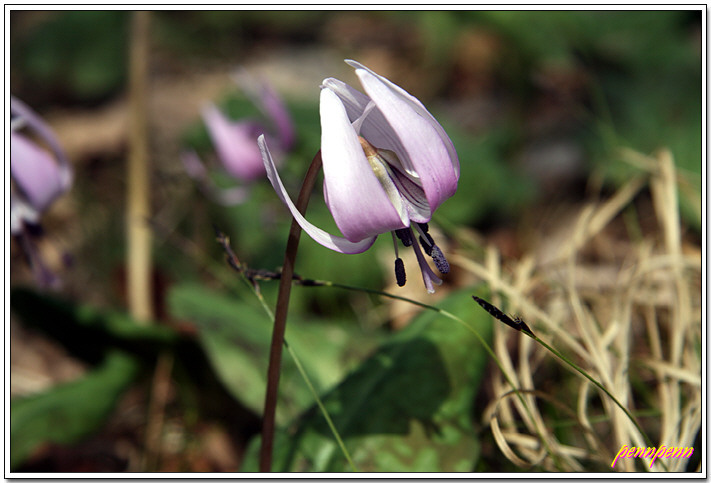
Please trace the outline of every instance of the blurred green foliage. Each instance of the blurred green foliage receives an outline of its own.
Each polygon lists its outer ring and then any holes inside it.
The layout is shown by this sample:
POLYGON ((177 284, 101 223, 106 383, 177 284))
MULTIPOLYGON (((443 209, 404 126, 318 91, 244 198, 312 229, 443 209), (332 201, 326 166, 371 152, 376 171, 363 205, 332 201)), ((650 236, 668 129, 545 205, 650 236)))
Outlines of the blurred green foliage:
POLYGON ((99 433, 127 388, 151 380, 158 354, 172 354, 175 360, 172 375, 181 396, 181 406, 185 414, 199 414, 206 419, 215 418, 235 431, 237 441, 244 429, 253 426, 256 416, 231 395, 219 379, 210 361, 220 357, 221 346, 204 348, 191 331, 182 330, 177 326, 155 325, 147 326, 138 323, 122 313, 104 310, 24 288, 13 288, 11 295, 11 310, 20 323, 61 344, 70 355, 89 366, 88 373, 78 380, 53 387, 41 393, 13 399, 11 405, 11 463, 13 470, 18 470, 24 461, 51 443, 70 444, 99 433))
POLYGON ((67 95, 76 99, 91 101, 104 98, 122 87, 126 77, 126 49, 129 12, 103 11, 65 11, 40 17, 18 33, 16 28, 11 46, 12 64, 16 72, 21 72, 21 83, 27 83, 26 90, 40 90, 62 96, 67 95))

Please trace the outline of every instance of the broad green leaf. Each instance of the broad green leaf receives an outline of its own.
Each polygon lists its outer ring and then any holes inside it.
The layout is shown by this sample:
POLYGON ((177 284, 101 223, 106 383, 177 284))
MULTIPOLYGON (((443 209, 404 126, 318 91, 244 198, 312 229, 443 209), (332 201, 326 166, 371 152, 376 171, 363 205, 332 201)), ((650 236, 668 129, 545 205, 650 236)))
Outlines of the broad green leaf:
MULTIPOLYGON (((393 336, 331 392, 324 396, 324 402, 359 471, 379 472, 384 471, 472 471, 479 453, 478 437, 473 426, 471 407, 489 359, 474 335, 460 324, 435 312, 425 311, 404 330, 393 336)), ((275 442, 274 471, 350 471, 346 461, 318 410, 312 407, 289 428, 279 433, 275 442)), ((490 337, 491 327, 490 317, 472 305, 469 291, 452 294, 440 306, 461 316, 485 338, 490 337)), ((251 445, 242 471, 255 471, 259 444, 258 438, 251 445)))
POLYGON ((15 467, 29 457, 40 445, 48 443, 67 444, 76 442, 98 430, 112 411, 121 395, 138 374, 140 365, 135 358, 125 353, 116 351, 108 354, 103 362, 95 369, 79 380, 58 386, 43 393, 11 401, 10 432, 10 466, 15 467))
MULTIPOLYGON (((169 307, 174 316, 194 324, 198 331, 200 342, 219 378, 232 395, 259 415, 263 409, 272 322, 263 309, 238 299, 235 295, 226 295, 193 285, 181 285, 172 289, 169 296, 169 307)), ((333 321, 326 322, 300 319, 296 314, 290 314, 287 323, 286 339, 301 361, 317 390, 322 391, 336 384, 355 361, 363 356, 372 345, 357 330, 349 329, 347 325, 333 321)), ((282 374, 280 384, 280 397, 279 420, 288 420, 313 403, 313 398, 286 350, 282 360, 282 374)))

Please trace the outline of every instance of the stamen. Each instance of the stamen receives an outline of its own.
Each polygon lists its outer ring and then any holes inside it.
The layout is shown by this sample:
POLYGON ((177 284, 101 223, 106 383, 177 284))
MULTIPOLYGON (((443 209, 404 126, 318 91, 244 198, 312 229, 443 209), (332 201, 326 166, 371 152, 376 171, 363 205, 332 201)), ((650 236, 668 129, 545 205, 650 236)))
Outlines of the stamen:
POLYGON ((391 232, 391 234, 393 238, 394 249, 396 257, 397 258, 399 258, 399 253, 397 241, 396 236, 396 230, 395 232, 391 232))
POLYGON ((432 250, 432 257, 436 267, 443 274, 447 274, 450 270, 449 264, 441 250, 437 245, 433 245, 432 250))
POLYGON ((413 242, 412 238, 412 234, 410 228, 402 228, 404 229, 399 229, 394 232, 396 236, 400 239, 404 246, 407 247, 411 246, 413 242))
MULTIPOLYGON (((398 286, 403 287, 406 282, 406 277, 404 265, 403 261, 399 256, 398 244, 397 241, 396 236, 401 237, 396 233, 407 229, 402 229, 391 232, 393 239, 395 255, 396 255, 395 266, 395 271, 396 279, 398 286)), ((409 232, 409 229, 406 230, 409 232)))
POLYGON ((420 233, 419 240, 421 245, 426 254, 432 258, 438 270, 443 274, 449 273, 450 268, 449 264, 441 250, 434 242, 433 238, 428 232, 428 223, 415 223, 414 227, 420 233))
POLYGON ((395 261, 395 271, 396 279, 398 286, 403 287, 406 282, 406 275, 404 265, 404 263, 402 259, 398 257, 395 261))
POLYGON ((421 235, 419 238, 420 243, 423 249, 427 255, 431 257, 432 255, 432 251, 435 246, 434 242, 431 236, 429 233, 428 233, 423 234, 427 237, 426 241, 421 235))
POLYGON ((426 223, 421 224, 416 222, 414 225, 415 230, 419 233, 419 240, 422 247, 425 252, 428 256, 432 256, 432 248, 435 244, 431 236, 422 226, 424 225, 425 228, 429 228, 426 223))

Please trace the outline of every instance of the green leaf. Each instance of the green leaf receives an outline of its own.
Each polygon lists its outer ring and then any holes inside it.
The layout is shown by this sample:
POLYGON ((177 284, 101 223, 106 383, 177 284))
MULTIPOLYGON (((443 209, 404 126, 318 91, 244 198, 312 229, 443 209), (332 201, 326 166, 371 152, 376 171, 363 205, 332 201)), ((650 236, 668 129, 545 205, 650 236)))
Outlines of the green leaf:
POLYGON ((114 408, 120 396, 138 374, 140 365, 134 357, 118 351, 109 353, 103 363, 80 380, 58 386, 43 393, 11 401, 10 434, 10 463, 14 469, 34 452, 40 445, 48 443, 70 444, 78 441, 99 429, 114 408))
MULTIPOLYGON (((194 285, 181 285, 173 288, 169 295, 169 306, 173 316, 192 322, 198 330, 199 340, 219 379, 235 398, 260 415, 263 409, 272 322, 261 307, 257 307, 240 300, 234 295, 225 295, 194 285)), ((335 385, 356 360, 360 360, 373 345, 356 330, 333 320, 326 323, 313 320, 305 321, 296 314, 290 313, 287 324, 286 339, 301 361, 317 390, 323 391, 335 385)), ((313 398, 288 354, 283 355, 278 420, 287 421, 313 403, 313 398)))
MULTIPOLYGON (((324 403, 337 429, 347 446, 359 471, 471 471, 478 459, 479 443, 470 412, 489 358, 473 334, 456 322, 432 311, 427 311, 418 316, 406 329, 393 336, 337 387, 324 397, 324 403)), ((348 471, 349 467, 318 410, 312 406, 292 427, 278 433, 275 444, 274 471, 348 471)), ((491 323, 486 313, 474 310, 469 291, 452 294, 440 306, 451 312, 461 314, 485 339, 490 337, 491 323)), ((250 447, 245 460, 243 471, 255 471, 259 444, 258 438, 250 447)))

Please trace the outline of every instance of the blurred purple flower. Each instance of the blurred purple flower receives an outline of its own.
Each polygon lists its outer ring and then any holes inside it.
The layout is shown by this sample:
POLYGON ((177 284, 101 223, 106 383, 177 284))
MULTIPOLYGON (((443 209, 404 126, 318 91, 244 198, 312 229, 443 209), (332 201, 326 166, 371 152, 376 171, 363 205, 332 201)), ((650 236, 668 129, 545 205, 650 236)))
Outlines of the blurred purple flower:
POLYGON ((10 226, 12 235, 17 239, 33 269, 36 277, 42 285, 53 285, 57 278, 46 268, 35 247, 33 240, 41 230, 39 223, 41 214, 60 196, 70 188, 72 180, 72 172, 68 161, 51 129, 43 120, 19 99, 11 96, 11 126, 10 143, 11 165, 10 226), (37 139, 51 150, 52 155, 28 137, 16 132, 25 127, 34 133, 37 139))
MULTIPOLYGON (((206 105, 202 111, 202 117, 220 162, 227 173, 234 178, 248 184, 266 175, 260 151, 255 141, 256 137, 265 132, 270 132, 269 137, 273 139, 280 153, 279 158, 293 146, 295 138, 295 131, 286 107, 271 87, 248 76, 245 71, 239 71, 235 77, 247 94, 273 126, 273 130, 267 130, 260 121, 249 119, 237 121, 231 120, 214 104, 206 105)), ((195 152, 185 152, 183 156, 183 162, 188 174, 199 182, 202 189, 222 204, 235 204, 244 201, 249 193, 245 185, 222 191, 212 184, 205 168, 195 152)))
POLYGON ((259 144, 268 176, 279 197, 285 202, 300 225, 315 241, 332 250, 348 254, 361 253, 372 245, 379 234, 392 231, 396 255, 395 269, 398 285, 405 284, 404 265, 398 254, 397 238, 407 247, 413 246, 428 292, 434 292, 433 284, 441 284, 440 280, 429 267, 415 238, 419 234, 419 242, 426 254, 431 257, 441 274, 449 271, 448 263, 428 232, 427 224, 436 208, 455 193, 459 176, 459 162, 454 146, 442 127, 418 100, 398 86, 356 62, 347 59, 348 64, 354 67, 367 95, 336 79, 328 78, 323 81, 320 100, 320 112, 322 132, 321 147, 324 175, 324 193, 327 205, 344 237, 332 235, 308 222, 296 209, 282 183, 264 137, 260 135, 259 144))
POLYGON ((36 211, 41 212, 47 209, 52 202, 65 191, 68 186, 62 169, 48 152, 23 135, 11 131, 11 174, 12 178, 28 202, 36 211))
POLYGON ((218 156, 226 171, 233 177, 239 180, 249 182, 265 175, 265 171, 259 150, 254 141, 264 130, 259 123, 251 121, 233 121, 226 117, 216 106, 211 104, 203 109, 202 116, 218 156))

